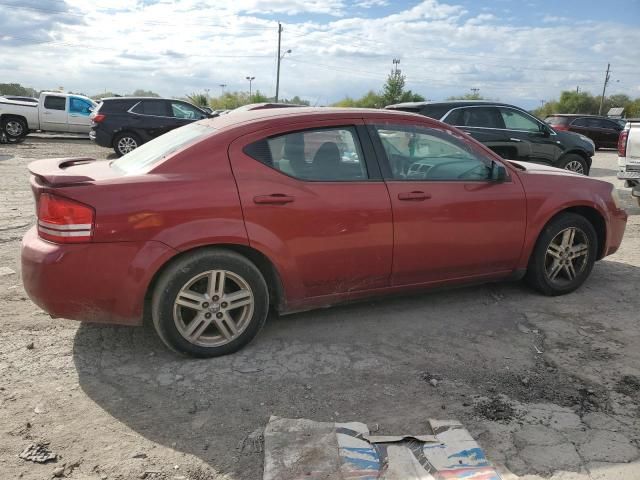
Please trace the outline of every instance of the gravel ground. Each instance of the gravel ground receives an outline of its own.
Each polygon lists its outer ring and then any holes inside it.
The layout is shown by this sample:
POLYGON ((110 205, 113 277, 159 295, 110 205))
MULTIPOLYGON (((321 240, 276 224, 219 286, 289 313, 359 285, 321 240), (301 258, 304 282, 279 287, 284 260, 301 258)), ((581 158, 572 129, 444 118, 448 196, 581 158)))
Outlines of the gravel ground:
POLYGON ((29 138, 22 145, 0 145, 0 322, 0 469, 2 478, 44 479, 55 476, 77 479, 261 479, 263 457, 257 432, 272 415, 307 418, 319 421, 364 421, 382 434, 424 434, 427 418, 456 418, 464 423, 508 479, 640 479, 640 377, 640 210, 615 178, 616 152, 598 152, 592 175, 614 182, 626 194, 630 217, 621 251, 597 264, 589 281, 578 292, 559 298, 541 297, 518 283, 487 285, 371 302, 271 319, 256 340, 241 352, 220 359, 188 360, 168 352, 148 329, 99 326, 49 318, 27 298, 20 284, 18 243, 35 218, 26 165, 31 159, 59 156, 91 156, 105 159, 113 153, 84 141, 29 138), (40 443, 58 458, 43 465, 24 460, 17 456, 32 443, 40 443))

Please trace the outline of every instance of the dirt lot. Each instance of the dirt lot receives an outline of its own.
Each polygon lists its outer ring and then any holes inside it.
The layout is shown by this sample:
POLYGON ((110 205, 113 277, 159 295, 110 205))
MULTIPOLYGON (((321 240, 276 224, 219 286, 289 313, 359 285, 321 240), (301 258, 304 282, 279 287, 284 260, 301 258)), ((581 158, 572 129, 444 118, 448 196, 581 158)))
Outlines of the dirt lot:
MULTIPOLYGON (((51 319, 25 297, 19 277, 19 248, 21 236, 35 219, 26 165, 33 158, 88 155, 104 158, 112 152, 81 141, 30 139, 22 145, 0 145, 0 375, 0 478, 45 479, 57 475, 75 479, 261 479, 263 457, 256 432, 274 415, 326 421, 362 421, 386 434, 424 433, 427 418, 455 418, 462 421, 508 478, 603 479, 639 479, 640 469, 640 209, 627 199, 631 216, 620 252, 598 263, 588 283, 576 293, 560 298, 544 298, 518 284, 497 284, 378 301, 272 319, 257 339, 239 354, 210 360, 185 359, 167 351, 150 330, 101 326, 51 319), (59 460, 42 465, 20 459, 17 455, 33 442, 46 442, 59 460)), ((598 152, 592 175, 615 182, 615 152, 598 152)))

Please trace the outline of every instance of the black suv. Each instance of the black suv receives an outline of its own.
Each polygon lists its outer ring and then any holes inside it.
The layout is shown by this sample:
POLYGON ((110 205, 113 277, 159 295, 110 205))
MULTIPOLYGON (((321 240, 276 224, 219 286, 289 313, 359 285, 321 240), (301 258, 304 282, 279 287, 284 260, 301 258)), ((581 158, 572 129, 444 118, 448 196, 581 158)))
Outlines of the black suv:
POLYGON ((444 122, 456 126, 506 159, 544 163, 588 175, 595 150, 594 143, 585 136, 569 132, 556 131, 548 125, 522 109, 511 105, 486 101, 451 101, 447 102, 417 102, 397 104, 385 108, 418 113, 444 122))
POLYGON ((146 142, 171 130, 198 120, 210 117, 209 113, 189 103, 180 100, 149 97, 114 97, 103 99, 91 115, 92 123, 90 138, 103 147, 113 148, 118 156, 122 156, 146 142))

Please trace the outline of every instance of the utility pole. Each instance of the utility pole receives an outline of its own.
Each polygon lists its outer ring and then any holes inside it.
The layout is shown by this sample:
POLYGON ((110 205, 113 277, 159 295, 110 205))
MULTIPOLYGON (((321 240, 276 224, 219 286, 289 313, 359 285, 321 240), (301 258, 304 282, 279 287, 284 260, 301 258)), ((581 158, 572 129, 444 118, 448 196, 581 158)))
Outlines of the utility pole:
POLYGON ((604 103, 605 94, 607 85, 610 79, 610 63, 608 63, 607 69, 604 82, 602 94, 599 107, 598 115, 602 115, 603 101, 604 103))
POLYGON ((580 89, 579 84, 576 88, 576 93, 579 93, 580 91, 580 89))
POLYGON ((277 61, 277 73, 276 84, 275 99, 275 103, 278 103, 279 93, 280 68, 281 60, 282 59, 281 54, 281 40, 282 26, 280 22, 278 22, 278 38, 277 61))
POLYGON ((393 59, 394 69, 394 74, 398 74, 399 73, 399 69, 398 66, 400 63, 400 59, 396 58, 393 59))
POLYGON ((246 78, 249 82, 249 102, 251 102, 252 96, 252 82, 255 78, 255 76, 247 76, 246 78))
POLYGON ((470 88, 470 89, 472 92, 473 96, 477 96, 480 89, 476 87, 477 88, 470 88))
POLYGON ((543 107, 546 101, 543 99, 540 100, 541 107, 543 107))

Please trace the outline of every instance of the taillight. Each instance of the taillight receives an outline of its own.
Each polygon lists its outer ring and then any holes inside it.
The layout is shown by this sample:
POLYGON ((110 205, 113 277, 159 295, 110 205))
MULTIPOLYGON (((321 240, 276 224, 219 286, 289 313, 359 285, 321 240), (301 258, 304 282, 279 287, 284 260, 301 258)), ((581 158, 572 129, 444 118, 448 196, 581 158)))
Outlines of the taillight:
POLYGON ((569 128, 565 125, 553 125, 553 129, 556 130, 564 131, 568 131, 569 128))
POLYGON ((95 114, 90 116, 91 120, 95 123, 101 123, 106 117, 106 115, 102 114, 95 114))
POLYGON ((94 215, 93 208, 78 202, 51 194, 44 193, 39 196, 38 205, 38 233, 41 238, 58 243, 81 243, 90 241, 93 233, 94 215))
POLYGON ((617 147, 618 151, 618 156, 621 157, 625 157, 626 155, 626 150, 629 131, 630 130, 623 130, 619 135, 617 147))

